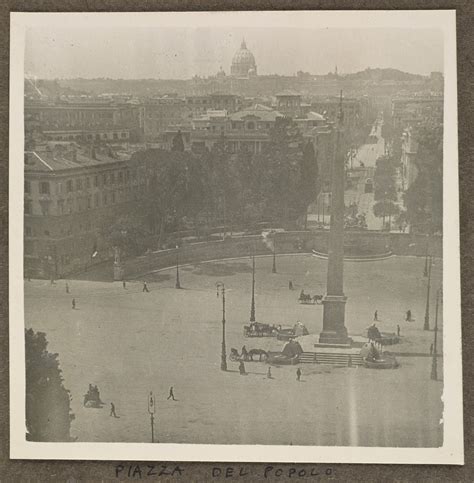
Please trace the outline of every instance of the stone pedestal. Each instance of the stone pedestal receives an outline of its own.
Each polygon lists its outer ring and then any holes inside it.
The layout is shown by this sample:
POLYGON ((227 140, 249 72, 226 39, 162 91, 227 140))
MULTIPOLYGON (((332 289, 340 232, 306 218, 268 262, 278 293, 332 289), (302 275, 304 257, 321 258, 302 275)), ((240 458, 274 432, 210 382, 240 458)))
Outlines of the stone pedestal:
POLYGON ((319 341, 320 344, 341 345, 351 345, 351 340, 347 334, 347 330, 344 323, 345 317, 345 306, 347 297, 343 296, 326 295, 323 300, 323 330, 320 334, 319 341))
POLYGON ((124 275, 124 271, 123 267, 121 263, 114 263, 113 272, 114 270, 114 281, 119 281, 123 280, 124 275))

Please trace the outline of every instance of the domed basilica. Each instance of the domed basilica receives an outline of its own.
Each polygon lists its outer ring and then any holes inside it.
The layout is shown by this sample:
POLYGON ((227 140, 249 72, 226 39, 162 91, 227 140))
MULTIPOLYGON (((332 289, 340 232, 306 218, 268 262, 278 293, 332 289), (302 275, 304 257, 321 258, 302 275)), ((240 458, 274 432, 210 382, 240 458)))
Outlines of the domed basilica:
POLYGON ((245 40, 243 40, 240 48, 235 54, 232 61, 231 68, 231 75, 238 77, 249 77, 257 75, 257 67, 254 56, 251 51, 248 50, 246 45, 245 40))

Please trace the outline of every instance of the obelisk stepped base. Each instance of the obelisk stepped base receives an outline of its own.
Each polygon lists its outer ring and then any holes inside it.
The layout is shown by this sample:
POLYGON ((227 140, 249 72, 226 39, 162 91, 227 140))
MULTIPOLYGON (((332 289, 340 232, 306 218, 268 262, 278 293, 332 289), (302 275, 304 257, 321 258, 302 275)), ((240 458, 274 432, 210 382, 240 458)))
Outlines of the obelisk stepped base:
POLYGON ((319 341, 320 344, 338 345, 351 345, 352 339, 348 337, 347 330, 345 326, 345 306, 347 297, 343 296, 330 295, 326 295, 323 300, 323 329, 320 334, 319 341))

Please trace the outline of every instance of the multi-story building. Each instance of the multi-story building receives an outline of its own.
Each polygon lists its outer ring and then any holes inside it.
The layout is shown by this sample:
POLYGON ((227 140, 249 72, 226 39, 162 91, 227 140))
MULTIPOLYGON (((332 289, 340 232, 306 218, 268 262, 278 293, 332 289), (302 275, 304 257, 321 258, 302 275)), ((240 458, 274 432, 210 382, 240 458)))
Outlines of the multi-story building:
POLYGON ((108 100, 87 99, 82 101, 77 101, 38 102, 32 101, 25 103, 25 130, 27 138, 38 134, 49 140, 73 140, 85 142, 105 140, 126 141, 130 140, 137 141, 142 137, 141 115, 139 106, 131 103, 115 103, 108 100))
POLYGON ((411 125, 417 124, 424 119, 429 118, 442 122, 443 120, 443 105, 444 103, 443 96, 411 96, 409 97, 396 97, 392 99, 392 121, 394 126, 403 129, 411 125))
POLYGON ((223 115, 224 111, 210 111, 204 118, 193 120, 194 128, 191 132, 191 147, 195 150, 200 150, 204 148, 212 149, 213 145, 220 141, 225 140, 228 149, 232 152, 237 152, 243 149, 247 150, 251 153, 256 154, 261 152, 265 144, 269 142, 269 132, 273 127, 277 119, 284 117, 281 113, 266 106, 257 104, 248 108, 228 115, 223 115))
POLYGON ((110 258, 110 248, 103 234, 105 229, 134 204, 138 204, 144 195, 144 187, 146 182, 145 167, 131 164, 127 159, 118 159, 98 149, 90 148, 89 152, 80 151, 74 144, 68 145, 51 143, 25 152, 24 224, 25 248, 25 276, 50 277, 60 277, 79 270, 84 270, 91 264, 110 258))
POLYGON ((418 171, 415 160, 417 153, 418 146, 417 142, 414 138, 413 132, 411 126, 403 130, 401 148, 401 163, 402 171, 401 169, 403 189, 407 190, 417 177, 418 171))
POLYGON ((188 120, 189 122, 193 115, 193 111, 189 107, 185 99, 168 96, 158 98, 148 99, 143 103, 144 135, 146 141, 150 142, 159 141, 162 133, 171 126, 179 125, 188 120))
MULTIPOLYGON (((369 108, 367 98, 355 99, 347 98, 343 98, 342 103, 342 109, 344 120, 344 125, 349 128, 355 127, 367 123, 368 110, 369 108)), ((341 102, 339 97, 335 96, 333 97, 329 97, 313 99, 311 102, 311 110, 323 115, 327 119, 332 122, 336 122, 341 108, 341 102)))

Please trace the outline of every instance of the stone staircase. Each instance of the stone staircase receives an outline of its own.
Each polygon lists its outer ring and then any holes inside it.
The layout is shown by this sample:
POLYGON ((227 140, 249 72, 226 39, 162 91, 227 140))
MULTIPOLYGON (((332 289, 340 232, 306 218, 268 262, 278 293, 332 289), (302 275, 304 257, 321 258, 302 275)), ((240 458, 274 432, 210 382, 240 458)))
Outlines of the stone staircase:
POLYGON ((309 363, 326 365, 345 366, 349 367, 352 366, 363 366, 363 360, 361 354, 352 354, 328 352, 302 352, 299 357, 299 362, 304 364, 309 363))

